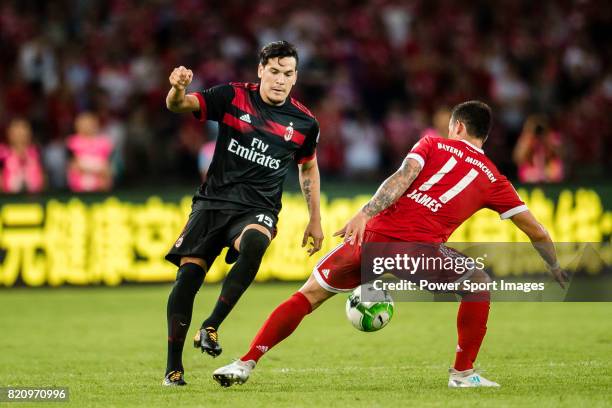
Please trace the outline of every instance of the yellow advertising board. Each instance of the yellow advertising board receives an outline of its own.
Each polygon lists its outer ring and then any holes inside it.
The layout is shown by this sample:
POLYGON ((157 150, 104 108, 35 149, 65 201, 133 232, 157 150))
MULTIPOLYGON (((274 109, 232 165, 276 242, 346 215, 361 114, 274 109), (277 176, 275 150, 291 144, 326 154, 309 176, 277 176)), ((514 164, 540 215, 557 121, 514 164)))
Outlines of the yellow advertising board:
MULTIPOLYGON (((10 203, 2 205, 0 212, 0 249, 4 254, 0 267, 0 286, 12 286, 20 281, 29 286, 48 286, 102 284, 112 286, 125 282, 156 282, 173 281, 177 268, 164 260, 164 255, 177 238, 189 214, 191 198, 186 196, 179 202, 167 202, 158 197, 150 197, 145 203, 134 203, 110 197, 89 205, 77 197, 62 202, 52 199, 44 204, 32 203, 10 203)), ((368 200, 367 196, 329 200, 322 198, 321 208, 326 239, 320 252, 309 258, 301 245, 302 235, 308 219, 305 203, 301 195, 285 193, 277 235, 265 256, 256 280, 303 280, 308 276, 318 259, 339 243, 340 239, 331 236, 368 200)), ((597 192, 591 189, 563 190, 555 203, 539 189, 519 192, 535 215, 549 230, 556 242, 609 242, 612 231, 612 211, 606 211, 597 192)), ((483 210, 473 216, 452 235, 451 242, 524 242, 528 239, 508 221, 501 221, 495 212, 483 210)), ((229 269, 222 253, 207 275, 207 282, 221 281, 229 269)), ((504 268, 506 274, 524 273, 524 268, 513 270, 511 265, 504 268)), ((607 252, 600 254, 606 262, 612 261, 608 245, 607 252)))

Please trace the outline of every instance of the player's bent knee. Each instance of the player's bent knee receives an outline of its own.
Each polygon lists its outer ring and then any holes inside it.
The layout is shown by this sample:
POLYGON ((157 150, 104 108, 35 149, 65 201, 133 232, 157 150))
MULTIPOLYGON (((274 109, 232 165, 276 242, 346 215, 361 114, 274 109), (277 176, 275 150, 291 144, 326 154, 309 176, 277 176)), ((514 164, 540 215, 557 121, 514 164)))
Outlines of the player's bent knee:
POLYGON ((266 228, 258 224, 249 224, 243 229, 240 235, 236 239, 234 243, 234 247, 237 251, 241 251, 241 246, 245 236, 245 233, 255 231, 260 233, 267 237, 268 245, 272 238, 271 239, 270 231, 266 228))
POLYGON ((240 256, 254 259, 263 257, 264 254, 270 243, 270 240, 268 236, 257 229, 252 228, 244 231, 242 235, 239 248, 240 256))
POLYGON ((186 292, 182 293, 190 293, 195 294, 199 289, 203 283, 206 273, 204 269, 195 263, 190 262, 186 262, 179 268, 175 282, 175 286, 181 288, 186 292))
POLYGON ((205 273, 207 270, 206 264, 204 260, 205 259, 194 257, 182 257, 180 261, 180 265, 181 267, 186 264, 191 263, 200 266, 203 270, 205 273))
POLYGON ((474 272, 469 278, 471 282, 476 283, 488 283, 492 282, 491 278, 490 277, 484 270, 480 269, 474 272))
POLYGON ((462 297, 462 301, 475 302, 490 302, 491 289, 490 284, 492 281, 489 275, 483 270, 477 270, 469 277, 470 285, 470 290, 455 292, 462 297))
POLYGON ((328 291, 321 286, 316 280, 312 274, 307 282, 302 286, 299 291, 307 298, 311 305, 311 309, 313 311, 328 299, 336 294, 328 291))

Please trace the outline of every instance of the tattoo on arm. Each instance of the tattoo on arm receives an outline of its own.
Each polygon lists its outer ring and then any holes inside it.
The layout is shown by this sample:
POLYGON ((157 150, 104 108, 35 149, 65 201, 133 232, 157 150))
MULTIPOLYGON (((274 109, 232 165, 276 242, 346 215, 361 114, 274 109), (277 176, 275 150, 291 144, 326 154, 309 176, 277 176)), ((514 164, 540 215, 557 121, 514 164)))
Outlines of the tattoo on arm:
POLYGON ((369 216, 372 217, 387 208, 392 204, 408 189, 410 185, 418 175, 421 169, 420 165, 415 160, 406 158, 403 162, 401 166, 396 172, 383 182, 371 200, 363 207, 362 211, 369 216))
POLYGON ((310 178, 304 178, 302 181, 302 190, 309 209, 310 210, 311 205, 310 200, 311 202, 311 194, 312 196, 311 186, 312 182, 310 178))

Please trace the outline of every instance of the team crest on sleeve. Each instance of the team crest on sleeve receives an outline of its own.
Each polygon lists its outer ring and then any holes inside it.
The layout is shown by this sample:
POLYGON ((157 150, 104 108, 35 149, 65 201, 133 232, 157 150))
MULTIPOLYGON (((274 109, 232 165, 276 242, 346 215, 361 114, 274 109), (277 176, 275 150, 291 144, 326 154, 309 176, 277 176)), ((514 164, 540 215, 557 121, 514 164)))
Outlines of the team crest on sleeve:
POLYGON ((286 141, 290 141, 292 138, 294 133, 293 122, 290 122, 289 126, 287 126, 284 135, 284 140, 286 141))

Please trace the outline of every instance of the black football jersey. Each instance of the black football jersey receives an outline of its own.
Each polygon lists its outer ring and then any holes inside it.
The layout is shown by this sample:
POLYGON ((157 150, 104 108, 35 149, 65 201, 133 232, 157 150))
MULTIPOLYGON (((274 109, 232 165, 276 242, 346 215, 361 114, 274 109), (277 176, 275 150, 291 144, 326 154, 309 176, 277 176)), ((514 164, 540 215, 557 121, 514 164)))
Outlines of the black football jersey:
POLYGON ((210 120, 218 122, 219 130, 213 158, 207 174, 207 181, 201 185, 194 198, 205 208, 216 209, 229 209, 262 208, 272 210, 276 215, 280 211, 283 182, 292 163, 302 163, 310 160, 314 157, 319 135, 319 125, 310 111, 293 98, 289 97, 284 104, 277 106, 268 105, 262 99, 259 93, 259 85, 250 83, 231 83, 213 87, 202 92, 191 93, 199 99, 200 110, 193 114, 202 121, 210 120))

